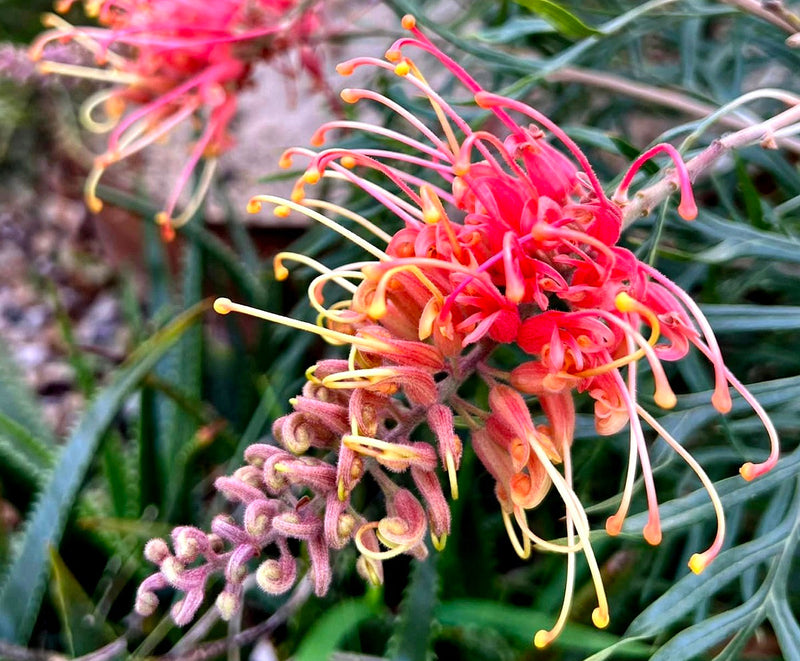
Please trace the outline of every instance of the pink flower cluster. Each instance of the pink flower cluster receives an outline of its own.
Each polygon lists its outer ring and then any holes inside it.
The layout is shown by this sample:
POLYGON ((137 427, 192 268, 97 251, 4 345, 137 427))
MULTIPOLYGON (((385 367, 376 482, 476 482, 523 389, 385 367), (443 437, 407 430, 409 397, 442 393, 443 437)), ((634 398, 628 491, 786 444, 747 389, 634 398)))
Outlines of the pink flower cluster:
MULTIPOLYGON (((94 56, 97 68, 45 60, 40 63, 41 71, 114 83, 115 87, 96 93, 86 102, 81 115, 86 127, 96 132, 109 132, 107 151, 98 157, 86 183, 85 194, 88 207, 97 212, 103 206, 96 193, 97 185, 106 168, 161 140, 179 125, 202 116, 202 128, 158 218, 167 240, 174 235, 174 227, 186 222, 195 213, 210 182, 216 157, 232 143, 227 129, 236 110, 238 92, 249 83, 252 66, 297 45, 304 66, 320 81, 320 65, 310 45, 312 37, 319 33, 320 22, 315 3, 302 3, 297 0, 217 0, 213 2, 184 2, 180 0, 84 0, 87 15, 96 19, 102 27, 74 26, 52 13, 44 17, 49 28, 31 46, 30 57, 40 61, 49 43, 71 41, 83 46, 94 56), (207 162, 191 200, 180 214, 175 214, 181 194, 202 158, 207 162)), ((76 0, 61 0, 56 7, 63 13, 70 9, 76 0)))
MULTIPOLYGON (((279 216, 298 210, 361 246, 372 259, 329 268, 301 254, 281 253, 274 262, 278 278, 288 277, 288 261, 309 265, 320 273, 309 287, 309 301, 319 314, 318 326, 219 299, 214 306, 219 313, 241 312, 320 335, 333 344, 349 346, 348 359, 323 361, 308 371, 304 394, 291 401, 296 411, 276 422, 273 435, 283 449, 253 446, 246 457, 251 465, 217 484, 223 492, 246 504, 245 525, 251 508, 271 512, 264 539, 268 545, 291 535, 307 540, 316 590, 324 591, 329 579, 326 549, 338 549, 352 539, 360 552, 362 574, 379 581, 381 561, 398 554, 425 555, 424 535, 429 529, 435 548, 441 548, 450 530, 450 515, 437 473, 445 472, 451 497, 458 498, 457 474, 464 449, 455 426, 468 428, 471 448, 496 482, 496 494, 511 543, 522 558, 537 549, 566 555, 568 568, 563 608, 553 628, 537 632, 534 643, 542 648, 556 637, 569 617, 578 554, 585 555, 598 596, 593 622, 600 628, 609 622, 609 606, 590 540, 590 523, 573 487, 572 457, 576 398, 583 394, 593 402, 597 434, 608 435, 629 428, 630 452, 620 509, 605 523, 608 534, 619 534, 631 503, 638 465, 644 478, 650 516, 642 534, 649 543, 659 544, 662 532, 643 424, 647 424, 690 465, 710 494, 718 517, 717 536, 709 549, 692 557, 689 567, 699 573, 722 548, 725 515, 712 483, 697 462, 638 401, 637 379, 642 364, 653 374, 655 405, 668 409, 677 402, 661 363, 682 359, 693 346, 709 359, 716 378, 712 404, 723 414, 731 408, 730 385, 751 404, 763 421, 771 442, 771 454, 762 464, 744 463, 741 476, 751 480, 774 466, 779 452, 775 429, 759 404, 725 366, 711 328, 692 299, 670 280, 618 244, 627 191, 642 163, 662 151, 673 157, 681 214, 689 220, 697 213, 682 159, 670 145, 659 145, 639 157, 609 199, 583 153, 561 129, 538 111, 520 102, 490 93, 420 32, 411 16, 402 23, 412 34, 391 46, 385 59, 359 58, 338 66, 344 76, 365 65, 387 70, 403 78, 429 105, 439 125, 433 127, 390 98, 369 89, 344 89, 341 97, 350 104, 365 99, 385 106, 411 129, 409 134, 381 125, 341 119, 324 124, 311 141, 319 147, 332 129, 351 129, 383 138, 384 146, 354 149, 290 150, 282 160, 287 167, 297 155, 310 161, 290 200, 262 194, 249 202, 252 213, 270 202, 279 216), (392 235, 350 209, 309 197, 306 190, 324 177, 348 181, 375 198, 403 224, 392 235), (476 130, 432 88, 408 53, 412 47, 430 54, 462 84, 476 105, 492 115, 487 129, 476 130), (544 539, 528 526, 526 513, 537 506, 555 488, 565 508, 566 543, 544 539), (371 521, 354 508, 350 493, 368 475, 383 492, 385 516, 371 521), (509 372, 492 365, 492 352, 502 344, 518 347, 522 362, 509 372), (466 400, 458 390, 476 375, 488 388, 488 410, 466 400), (373 235, 370 241, 330 217, 346 219, 373 235), (336 286, 346 297, 325 307, 327 288, 336 286), (405 487, 400 472, 409 472, 418 496, 405 487), (419 440, 425 426, 434 442, 419 440), (560 142, 565 152, 549 144, 548 136, 560 142), (532 124, 518 124, 511 115, 519 115, 532 124), (285 525, 287 515, 299 528, 285 525)), ((266 544, 241 533, 227 562, 235 564, 266 544)), ((168 584, 185 591, 163 562, 146 590, 168 584)), ((278 564, 289 561, 278 543, 279 560, 268 560, 280 587, 278 564)))

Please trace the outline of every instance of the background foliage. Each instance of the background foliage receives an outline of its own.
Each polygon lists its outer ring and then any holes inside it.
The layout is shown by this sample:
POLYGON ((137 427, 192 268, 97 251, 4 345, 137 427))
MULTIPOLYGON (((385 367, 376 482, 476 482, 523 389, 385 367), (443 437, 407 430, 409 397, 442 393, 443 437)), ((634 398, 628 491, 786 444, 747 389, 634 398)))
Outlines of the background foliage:
MULTIPOLYGON (((716 329, 728 364, 769 409, 782 436, 784 456, 776 469, 749 485, 735 474, 739 464, 767 447, 758 423, 740 399, 725 419, 710 407, 710 373, 697 357, 680 363, 670 378, 680 393, 678 407, 659 420, 691 449, 717 483, 730 522, 726 549, 702 576, 690 575, 685 560, 713 534, 713 510, 692 474, 659 442, 652 447, 666 537, 659 548, 649 548, 639 536, 646 514, 630 517, 621 539, 609 540, 598 530, 596 544, 612 606, 612 626, 602 633, 588 626, 591 601, 588 572, 580 574, 573 625, 544 653, 531 649, 532 634, 551 622, 560 602, 564 577, 561 559, 539 554, 527 563, 518 560, 507 542, 488 477, 468 450, 461 478, 462 498, 453 504, 454 532, 444 552, 419 563, 400 558, 388 563, 385 587, 367 589, 353 571, 354 553, 345 549, 336 559, 333 589, 325 599, 310 598, 303 582, 287 599, 273 599, 251 589, 243 616, 226 626, 210 614, 189 630, 177 630, 165 616, 143 620, 130 615, 136 583, 150 571, 140 552, 145 541, 180 523, 204 527, 225 506, 210 487, 214 477, 237 466, 245 446, 265 436, 301 384, 305 367, 328 350, 311 338, 267 325, 212 317, 206 296, 235 293, 242 302, 312 320, 303 300, 303 270, 288 283, 276 283, 261 235, 249 232, 234 213, 222 232, 211 232, 200 219, 181 229, 177 261, 169 259, 153 223, 154 206, 146 199, 108 188, 102 197, 138 217, 148 288, 142 300, 128 308, 129 354, 123 363, 88 361, 70 341, 69 318, 61 331, 88 398, 80 418, 65 439, 54 434, 10 355, 0 350, 0 482, 3 498, 23 522, 0 527, 0 656, 22 654, 23 647, 56 649, 76 657, 104 647, 104 656, 191 658, 264 658, 266 647, 297 661, 377 659, 608 659, 800 659, 798 544, 800 532, 800 417, 800 176, 797 163, 800 144, 788 135, 775 151, 752 146, 720 160, 696 185, 700 214, 692 224, 679 219, 670 203, 628 229, 626 244, 693 294, 716 329)), ((667 139, 692 155, 720 134, 781 110, 777 101, 759 97, 711 125, 701 119, 755 89, 774 87, 800 93, 800 53, 785 44, 788 31, 746 10, 762 3, 686 0, 558 2, 527 0, 435 5, 391 0, 398 15, 409 11, 491 89, 529 101, 558 121, 588 151, 609 189, 624 164, 650 144, 667 139)), ((574 452, 582 501, 601 503, 589 511, 596 528, 614 508, 626 455, 625 438, 595 438, 589 418, 582 419, 574 452)), ((31 100, 12 129, 6 167, 15 167, 16 146, 48 133, 41 120, 44 107, 66 101, 32 88, 3 86, 3 104, 22 96, 31 100)), ((334 264, 359 257, 328 233, 312 228, 293 241, 291 249, 334 264)), ((24 41, 37 31, 25 14, 3 27, 2 38, 24 41)), ((368 200, 355 197, 348 204, 388 226, 368 200)), ((534 513, 540 529, 555 528, 547 501, 534 513)), ((389 78, 375 83, 391 97, 403 94, 389 78)), ((3 15, 29 4, 5 0, 3 15)), ((126 295, 124 277, 112 284, 119 297, 126 295)), ((286 243, 292 238, 277 230, 270 240, 286 243)), ((231 209, 243 209, 245 200, 231 200, 231 209)))

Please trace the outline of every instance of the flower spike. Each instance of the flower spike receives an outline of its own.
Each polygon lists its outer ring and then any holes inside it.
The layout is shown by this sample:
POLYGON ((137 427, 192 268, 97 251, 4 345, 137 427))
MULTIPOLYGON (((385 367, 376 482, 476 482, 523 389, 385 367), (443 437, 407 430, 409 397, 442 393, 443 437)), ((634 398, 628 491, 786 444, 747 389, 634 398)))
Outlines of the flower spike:
POLYGON ((241 573, 252 549, 267 553, 257 571, 257 583, 266 591, 285 591, 297 573, 287 540, 293 537, 307 545, 316 592, 324 592, 331 579, 329 552, 353 544, 360 554, 356 567, 364 579, 377 584, 383 579, 383 562, 404 554, 423 559, 427 534, 440 551, 452 529, 449 502, 473 487, 458 474, 464 454, 472 451, 491 478, 509 543, 520 558, 529 559, 534 550, 566 556, 565 595, 553 627, 535 632, 533 645, 544 648, 559 636, 571 614, 579 554, 586 559, 597 601, 591 620, 599 629, 609 625, 611 609, 592 542, 596 533, 574 483, 572 454, 578 401, 592 402, 598 439, 628 429, 629 450, 620 505, 604 524, 609 536, 622 533, 640 470, 649 513, 642 533, 648 544, 659 544, 663 535, 645 424, 686 462, 708 493, 717 517, 717 532, 709 548, 692 556, 689 569, 699 573, 721 551, 726 524, 719 495, 702 467, 639 400, 640 375, 647 369, 656 387, 651 397, 658 408, 671 409, 678 404, 663 363, 681 360, 694 345, 709 361, 716 377, 711 403, 721 414, 731 410, 731 385, 752 407, 767 431, 771 450, 765 462, 743 464, 741 475, 750 480, 773 467, 780 453, 776 431, 763 408, 725 366, 716 338, 697 304, 673 282, 618 244, 625 195, 642 163, 663 152, 673 157, 681 196, 680 213, 687 219, 697 214, 687 171, 675 148, 659 144, 635 160, 612 199, 607 196, 585 153, 552 120, 522 102, 490 93, 423 34, 413 17, 406 16, 402 25, 409 33, 390 46, 385 59, 358 57, 337 67, 343 76, 365 66, 393 73, 418 99, 407 107, 375 91, 351 88, 342 93, 345 102, 375 102, 401 120, 393 129, 363 121, 335 120, 324 124, 311 139, 318 150, 290 148, 280 160, 284 168, 297 158, 306 163, 290 199, 259 194, 247 206, 253 214, 269 203, 279 216, 298 211, 363 250, 364 260, 330 268, 307 256, 280 252, 274 263, 277 279, 287 278, 291 261, 318 272, 308 288, 309 304, 318 316, 316 325, 218 298, 213 307, 220 314, 241 313, 317 335, 347 352, 309 367, 301 394, 289 401, 295 410, 273 424, 274 445, 254 444, 244 453, 247 465, 215 484, 226 497, 245 506, 244 523, 218 517, 211 528, 219 543, 193 533, 181 535, 172 553, 165 542, 151 542, 146 553, 159 570, 141 586, 136 607, 143 613, 156 609, 155 590, 170 584, 186 594, 175 615, 185 622, 211 573, 223 573, 227 581, 218 605, 224 616, 241 601, 241 573), (464 97, 495 114, 497 131, 473 130, 457 110, 461 105, 443 100, 411 55, 412 48, 431 55, 452 74, 464 97), (324 179, 360 188, 394 218, 394 233, 337 204, 307 198, 306 189, 324 179), (529 526, 530 512, 555 498, 562 508, 567 540, 547 540, 529 526), (321 147, 339 129, 381 139, 378 146, 321 147), (510 373, 492 363, 499 346, 505 355, 526 355, 510 373), (489 395, 484 407, 465 399, 480 379, 489 395), (411 111, 420 101, 434 111, 423 117, 411 111))

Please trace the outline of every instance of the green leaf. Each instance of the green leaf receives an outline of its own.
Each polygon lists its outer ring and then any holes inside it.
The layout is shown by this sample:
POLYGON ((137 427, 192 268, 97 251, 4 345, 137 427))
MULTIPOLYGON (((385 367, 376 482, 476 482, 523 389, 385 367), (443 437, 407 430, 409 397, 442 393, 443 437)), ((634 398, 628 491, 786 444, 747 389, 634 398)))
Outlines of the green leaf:
MULTIPOLYGON (((32 459, 29 454, 20 446, 21 444, 5 437, 9 428, 19 427, 13 421, 0 414, 0 459, 5 470, 10 472, 32 489, 38 486, 44 481, 46 472, 40 460, 32 459)), ((26 439, 29 435, 25 434, 15 435, 11 438, 20 439, 26 439)))
POLYGON ((520 5, 541 16, 556 28, 558 32, 567 37, 578 39, 602 34, 599 31, 587 25, 573 14, 558 4, 549 0, 514 0, 520 5))
MULTIPOLYGON (((746 482, 739 475, 714 483, 725 509, 743 503, 762 494, 770 492, 796 475, 800 469, 800 451, 796 451, 791 455, 781 459, 776 466, 768 473, 751 482, 746 482)), ((701 488, 686 496, 663 503, 660 507, 662 530, 668 531, 682 528, 701 520, 715 516, 705 488, 701 488)), ((628 518, 623 526, 623 532, 638 535, 647 521, 647 512, 643 512, 628 518)))
MULTIPOLYGON (((168 521, 176 514, 183 491, 188 453, 187 446, 192 443, 197 431, 197 424, 190 414, 173 402, 162 400, 163 427, 159 436, 161 440, 160 473, 166 485, 163 512, 168 521)), ((192 399, 201 399, 203 344, 203 334, 201 328, 192 328, 184 334, 177 345, 161 363, 156 370, 160 377, 173 372, 184 394, 192 399)), ((198 236, 192 235, 186 243, 184 255, 182 293, 182 301, 184 308, 194 304, 202 299, 203 256, 198 236)))
POLYGON ((27 386, 20 371, 8 355, 4 347, 0 347, 0 460, 18 467, 25 466, 32 472, 44 471, 51 466, 55 455, 55 435, 45 422, 44 415, 27 386))
POLYGON ((795 330, 800 328, 800 306, 773 306, 751 305, 728 305, 719 304, 701 306, 703 312, 716 333, 764 331, 795 330))
POLYGON ((371 600, 365 599, 343 601, 326 610, 325 614, 319 619, 303 638, 302 642, 293 657, 293 661, 319 661, 325 659, 329 659, 343 638, 363 621, 375 615, 371 600))
MULTIPOLYGON (((551 628, 554 623, 554 615, 493 601, 471 600, 458 600, 441 604, 436 611, 437 618, 443 625, 481 627, 497 630, 523 644, 530 645, 537 630, 551 628)), ((553 644, 554 648, 578 650, 587 653, 598 652, 620 642, 619 637, 590 627, 577 624, 568 624, 553 644)), ((647 657, 650 652, 650 646, 628 640, 625 645, 618 648, 618 656, 640 658, 647 657)))
POLYGON ((425 561, 414 562, 409 582, 406 589, 392 636, 387 647, 386 656, 393 661, 427 661, 430 657, 431 626, 433 622, 439 587, 439 580, 436 568, 438 554, 429 549, 429 554, 425 561))
MULTIPOLYGON (((667 630, 678 620, 688 618, 696 608, 711 603, 715 595, 730 582, 742 576, 750 569, 769 562, 769 571, 758 589, 742 605, 701 621, 676 635, 652 657, 661 661, 686 660, 697 657, 710 648, 728 641, 722 652, 716 657, 719 661, 737 659, 753 632, 766 617, 772 624, 786 659, 798 659, 799 626, 787 602, 787 582, 795 555, 800 532, 800 482, 795 461, 800 451, 796 452, 780 463, 790 465, 791 483, 786 475, 780 482, 794 485, 794 499, 791 505, 783 508, 785 512, 784 520, 775 528, 762 527, 763 534, 750 542, 723 552, 707 570, 698 576, 688 576, 682 579, 634 620, 627 633, 633 635, 657 635, 667 630)), ((783 501, 783 489, 778 489, 776 497, 783 501)))
POLYGON ((131 536, 146 541, 155 537, 167 538, 173 529, 173 525, 139 518, 135 519, 98 516, 89 514, 78 517, 76 521, 77 526, 85 530, 100 531, 115 533, 121 536, 131 536))
POLYGON ((739 188, 741 192, 747 217, 755 228, 760 229, 768 229, 769 225, 765 222, 763 210, 759 193, 752 181, 747 170, 747 165, 740 155, 734 152, 735 169, 739 188))
POLYGON ((745 570, 769 559, 780 549, 791 526, 789 521, 762 537, 724 552, 700 575, 696 575, 688 573, 657 600, 636 617, 629 627, 626 633, 632 636, 649 636, 655 634, 691 613, 700 603, 714 595, 722 586, 740 577, 745 570))
POLYGON ((697 625, 688 628, 673 638, 651 657, 651 661, 688 661, 695 658, 708 648, 723 642, 749 623, 753 617, 753 608, 751 604, 746 603, 738 607, 706 619, 697 625))
POLYGON ((786 599, 771 600, 768 611, 768 617, 772 625, 779 642, 781 650, 785 659, 800 659, 800 627, 786 599))
POLYGON ((111 627, 95 617, 95 606, 55 549, 50 548, 50 561, 52 569, 51 595, 62 626, 62 634, 65 639, 65 645, 71 654, 75 656, 89 653, 114 639, 114 633, 111 627))
POLYGON ((693 259, 711 263, 725 263, 739 257, 758 257, 774 261, 784 261, 797 264, 800 260, 800 241, 738 223, 729 221, 704 210, 693 223, 694 228, 706 235, 721 240, 718 244, 694 255, 693 259))
POLYGON ((544 19, 526 16, 518 16, 509 20, 497 27, 485 28, 477 32, 475 36, 478 40, 492 44, 503 44, 511 42, 524 37, 541 34, 553 33, 554 29, 552 25, 544 19))
POLYGON ((49 566, 48 548, 58 546, 68 515, 101 439, 127 397, 164 354, 198 319, 208 305, 204 303, 184 313, 138 348, 116 375, 110 385, 98 393, 64 446, 48 482, 43 488, 27 520, 23 535, 0 588, 0 638, 21 644, 26 642, 31 632, 38 612, 49 566))
POLYGON ((0 440, 5 440, 15 451, 25 456, 27 460, 37 465, 38 469, 49 468, 52 464, 56 453, 49 446, 49 439, 44 442, 29 432, 27 428, 9 416, 4 413, 0 412, 0 440))

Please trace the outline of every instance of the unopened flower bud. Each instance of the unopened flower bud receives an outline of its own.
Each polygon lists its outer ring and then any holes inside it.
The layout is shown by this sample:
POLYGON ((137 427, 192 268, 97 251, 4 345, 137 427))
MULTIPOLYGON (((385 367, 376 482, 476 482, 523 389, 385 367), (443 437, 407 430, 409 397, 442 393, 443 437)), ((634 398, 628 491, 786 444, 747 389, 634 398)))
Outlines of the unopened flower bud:
POLYGON ((179 580, 180 576, 185 570, 185 566, 178 560, 174 557, 168 555, 163 561, 161 565, 161 571, 165 578, 173 585, 179 580))
POLYGON ((212 551, 217 554, 224 552, 224 540, 218 535, 213 533, 208 535, 209 546, 212 551))
POLYGON ((147 542, 144 549, 144 557, 152 563, 160 565, 170 554, 169 549, 165 541, 159 538, 154 538, 147 542))
POLYGON ((256 581, 261 589, 270 594, 282 594, 288 590, 294 583, 296 576, 296 564, 295 559, 288 553, 288 548, 282 549, 282 555, 279 560, 271 559, 267 560, 260 565, 256 572, 256 581))
POLYGON ((277 560, 271 559, 262 563, 258 568, 256 574, 256 580, 258 585, 265 591, 270 592, 270 586, 279 580, 281 576, 280 566, 277 560))
POLYGON ((154 613, 158 605, 159 601, 154 592, 145 591, 137 594, 135 605, 135 610, 140 616, 147 617, 154 613))
POLYGON ((343 540, 348 539, 352 536, 356 523, 355 517, 347 512, 339 516, 336 531, 339 538, 343 540))
POLYGON ((178 528, 173 533, 173 543, 175 551, 175 556, 182 562, 188 564, 194 561, 197 557, 201 549, 201 540, 197 535, 205 535, 201 531, 190 528, 178 528))
POLYGON ((215 604, 222 620, 229 621, 238 610, 240 606, 240 599, 235 595, 227 591, 222 591, 217 598, 215 604))

